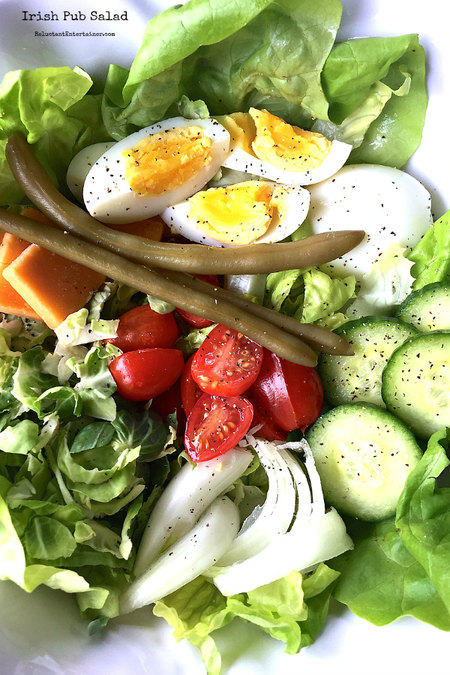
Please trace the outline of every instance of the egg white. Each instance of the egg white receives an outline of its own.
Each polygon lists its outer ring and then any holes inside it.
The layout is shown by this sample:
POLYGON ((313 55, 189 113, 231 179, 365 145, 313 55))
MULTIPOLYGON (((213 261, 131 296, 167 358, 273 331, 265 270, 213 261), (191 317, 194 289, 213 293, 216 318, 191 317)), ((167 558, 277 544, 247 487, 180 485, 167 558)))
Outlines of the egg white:
POLYGON ((366 165, 347 165, 331 178, 309 188, 311 203, 308 219, 314 233, 328 232, 342 229, 365 230, 366 236, 362 243, 350 252, 327 265, 330 270, 342 274, 354 274, 360 279, 368 273, 374 261, 395 242, 410 249, 415 246, 432 223, 431 204, 431 196, 422 184, 410 175, 400 170, 385 166, 364 164, 366 165))
POLYGON ((83 204, 83 187, 87 175, 97 160, 116 143, 113 140, 108 142, 101 142, 88 146, 84 148, 74 156, 69 165, 66 176, 67 185, 72 193, 79 202, 83 204))
POLYGON ((258 158, 239 147, 230 147, 230 152, 222 164, 225 168, 234 169, 259 176, 280 183, 291 185, 308 185, 322 181, 336 173, 345 163, 352 149, 351 145, 333 139, 329 152, 319 167, 305 171, 291 171, 278 168, 267 162, 258 158))
MULTIPOLYGON (((308 213, 310 198, 308 191, 300 186, 277 185, 286 192, 287 208, 283 218, 275 215, 266 232, 253 243, 273 243, 283 240, 297 230, 304 221, 308 213)), ((229 244, 213 238, 201 230, 196 223, 196 218, 189 215, 190 205, 189 200, 184 201, 169 207, 161 213, 161 217, 174 233, 178 234, 193 242, 213 246, 227 247, 241 244, 229 244)))
POLYGON ((228 131, 218 122, 209 118, 194 120, 179 117, 166 120, 145 128, 116 143, 96 161, 86 177, 83 189, 83 199, 86 207, 90 214, 100 221, 118 224, 142 220, 160 213, 168 206, 183 200, 200 189, 213 177, 220 167, 229 150, 230 136, 228 131), (168 130, 195 125, 202 127, 206 136, 212 140, 211 155, 211 162, 177 188, 152 196, 139 195, 133 191, 125 177, 126 160, 122 153, 152 134, 168 130))

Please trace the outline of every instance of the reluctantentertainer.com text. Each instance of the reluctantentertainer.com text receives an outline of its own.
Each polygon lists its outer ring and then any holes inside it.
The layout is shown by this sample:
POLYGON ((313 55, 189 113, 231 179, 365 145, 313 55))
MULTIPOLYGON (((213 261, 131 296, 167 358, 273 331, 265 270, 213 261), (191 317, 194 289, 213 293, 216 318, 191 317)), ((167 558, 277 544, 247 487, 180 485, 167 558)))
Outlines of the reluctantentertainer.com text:
POLYGON ((59 32, 53 31, 48 32, 44 31, 34 31, 34 36, 37 37, 115 37, 116 33, 84 31, 77 32, 71 31, 63 31, 59 32))

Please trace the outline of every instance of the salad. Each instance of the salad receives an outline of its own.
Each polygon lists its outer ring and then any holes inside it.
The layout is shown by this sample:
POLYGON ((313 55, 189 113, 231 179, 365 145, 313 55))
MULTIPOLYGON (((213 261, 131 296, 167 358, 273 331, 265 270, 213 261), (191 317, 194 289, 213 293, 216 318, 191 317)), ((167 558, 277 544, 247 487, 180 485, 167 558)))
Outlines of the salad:
POLYGON ((313 642, 322 630, 331 596, 379 626, 408 614, 448 631, 448 587, 445 576, 448 493, 434 482, 446 465, 448 406, 444 373, 448 358, 448 214, 432 220, 428 191, 399 169, 419 145, 426 107, 424 54, 415 35, 333 44, 341 10, 339 2, 305 3, 246 3, 246 11, 218 4, 222 21, 211 21, 202 1, 166 12, 151 22, 130 72, 111 65, 103 92, 96 89, 86 72, 69 68, 17 72, 5 77, 1 90, 3 147, 2 188, 5 278, 17 295, 3 293, 1 473, 2 523, 1 576, 30 591, 43 584, 75 594, 92 633, 105 629, 116 616, 155 602, 154 611, 200 649, 209 673, 221 671, 213 631, 238 616, 261 627, 293 653, 313 642), (193 178, 179 181, 179 167, 151 177, 164 200, 128 201, 130 190, 141 191, 139 170, 149 133, 164 138, 183 160, 186 134, 202 158, 193 178), (306 145, 309 164, 303 172, 276 150, 293 129, 306 145), (241 246, 262 244, 272 245, 270 266, 255 252, 255 268, 238 273, 241 246), (82 224, 98 219, 92 247, 42 221, 61 222, 68 214, 78 236, 88 238, 82 224), (227 248, 207 253, 212 269, 194 269, 186 240, 227 248), (180 256, 174 261, 163 246, 148 244, 131 254, 129 233, 155 240, 165 237, 180 256), (188 285, 189 294, 172 290, 186 272, 221 275, 188 285), (132 147, 124 192, 110 173, 132 147), (163 256, 165 275, 143 272, 149 254, 163 256), (284 245, 306 262, 277 268, 284 245), (69 259, 54 271, 46 246, 69 259), (163 28, 173 34, 174 54, 159 40, 163 28), (362 208, 370 240, 359 246, 362 208), (241 210, 234 222, 223 215, 232 204, 241 210), (239 304, 230 329, 230 292, 239 304), (344 244, 328 236, 333 230, 347 230, 344 244), (168 395, 181 388, 181 405, 168 395), (361 80, 354 80, 355 60, 361 68, 361 80), (317 46, 305 55, 305 39, 317 46), (223 372, 208 366, 217 357, 223 372), (311 144, 320 158, 314 167, 311 144), (266 29, 268 46, 259 42, 266 29))

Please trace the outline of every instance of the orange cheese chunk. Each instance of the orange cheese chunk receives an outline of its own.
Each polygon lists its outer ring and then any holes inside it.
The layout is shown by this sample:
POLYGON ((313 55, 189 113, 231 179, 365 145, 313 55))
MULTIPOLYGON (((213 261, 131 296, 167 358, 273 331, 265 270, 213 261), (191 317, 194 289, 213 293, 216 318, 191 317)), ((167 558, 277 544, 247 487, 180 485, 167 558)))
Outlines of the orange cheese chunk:
POLYGON ((11 285, 3 275, 5 269, 29 246, 29 243, 9 233, 4 233, 0 249, 0 311, 7 313, 34 319, 41 321, 40 317, 36 312, 11 285))
POLYGON ((85 305, 91 296, 105 280, 104 276, 77 263, 70 261, 35 244, 30 244, 3 272, 3 276, 50 328, 54 329, 73 312, 77 311, 85 305))
POLYGON ((21 211, 20 215, 31 219, 37 221, 47 224, 52 224, 49 218, 36 208, 32 207, 24 207, 21 211))
POLYGON ((111 228, 126 233, 144 237, 154 241, 161 241, 163 235, 168 228, 162 219, 157 216, 156 217, 147 219, 142 221, 119 224, 107 224, 111 228))

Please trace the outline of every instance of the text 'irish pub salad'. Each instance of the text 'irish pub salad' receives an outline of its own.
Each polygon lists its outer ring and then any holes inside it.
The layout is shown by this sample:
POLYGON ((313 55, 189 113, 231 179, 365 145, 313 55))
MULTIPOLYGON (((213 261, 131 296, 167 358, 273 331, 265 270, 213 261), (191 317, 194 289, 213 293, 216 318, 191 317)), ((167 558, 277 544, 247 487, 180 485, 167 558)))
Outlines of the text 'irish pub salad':
POLYGON ((402 168, 420 143, 427 103, 424 52, 416 34, 335 42, 342 10, 339 0, 253 0, 243 3, 193 0, 161 13, 149 22, 140 48, 129 70, 112 64, 102 87, 80 68, 50 67, 7 73, 0 87, 0 576, 31 592, 43 584, 75 595, 88 631, 108 630, 109 622, 146 605, 200 649, 208 673, 219 675, 222 662, 213 632, 238 617, 261 627, 294 654, 320 636, 331 597, 378 626, 407 614, 450 631, 449 546, 450 492, 436 482, 448 464, 450 413, 450 213, 432 214, 430 193, 402 168), (380 588, 401 587, 404 593, 379 593, 380 588))

